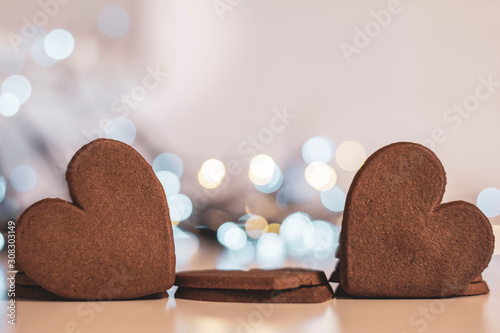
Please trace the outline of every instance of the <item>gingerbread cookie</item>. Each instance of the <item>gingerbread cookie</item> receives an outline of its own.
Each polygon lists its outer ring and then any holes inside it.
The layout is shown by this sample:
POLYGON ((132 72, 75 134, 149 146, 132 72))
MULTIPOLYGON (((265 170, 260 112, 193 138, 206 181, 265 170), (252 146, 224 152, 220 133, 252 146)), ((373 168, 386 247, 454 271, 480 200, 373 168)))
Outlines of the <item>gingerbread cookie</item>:
POLYGON ((446 176, 443 166, 433 152, 419 144, 402 142, 389 145, 372 154, 356 174, 347 195, 341 230, 339 253, 340 257, 338 272, 342 289, 348 294, 360 297, 387 298, 418 298, 454 296, 465 291, 487 266, 493 253, 494 239, 490 222, 476 206, 463 201, 457 201, 441 204, 446 184, 446 176))
POLYGON ((15 282, 17 285, 30 286, 37 286, 39 285, 30 278, 22 271, 18 271, 15 275, 15 282))
POLYGON ((215 289, 199 288, 179 287, 175 294, 175 298, 192 300, 218 302, 262 303, 320 303, 333 299, 333 293, 329 285, 318 285, 320 286, 302 287, 293 289, 279 290, 252 290, 230 289, 215 289))
POLYGON ((297 268, 283 268, 272 270, 252 269, 248 271, 238 270, 200 270, 179 272, 176 276, 175 285, 182 287, 199 288, 222 289, 270 290, 276 290, 291 289, 306 286, 315 286, 329 283, 323 271, 297 268))
POLYGON ((77 300, 96 299, 131 299, 167 290, 172 286, 175 278, 175 256, 172 230, 165 192, 150 165, 130 146, 115 140, 98 139, 82 147, 70 161, 66 175, 72 203, 59 199, 44 199, 27 208, 17 222, 17 259, 28 276, 44 289, 64 298, 77 300))
POLYGON ((222 302, 273 303, 319 303, 333 298, 333 292, 323 271, 295 268, 282 268, 284 269, 268 270, 254 269, 246 271, 203 270, 179 272, 176 277, 175 285, 179 286, 174 297, 185 299, 222 302))
MULTIPOLYGON (((50 301, 71 301, 48 291, 39 286, 35 286, 21 285, 16 282, 15 299, 37 300, 50 301)), ((168 298, 168 292, 164 291, 140 297, 134 300, 148 300, 168 298)), ((99 300, 105 300, 104 298, 99 300)))

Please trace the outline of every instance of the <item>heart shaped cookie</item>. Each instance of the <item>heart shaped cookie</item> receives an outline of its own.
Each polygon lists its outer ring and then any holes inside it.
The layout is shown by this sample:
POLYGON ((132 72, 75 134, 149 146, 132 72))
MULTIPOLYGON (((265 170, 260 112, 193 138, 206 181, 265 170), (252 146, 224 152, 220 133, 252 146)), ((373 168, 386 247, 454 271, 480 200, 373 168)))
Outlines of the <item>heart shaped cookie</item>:
POLYGON ((73 203, 58 199, 44 199, 27 208, 18 220, 16 235, 16 256, 25 273, 44 289, 68 299, 129 299, 164 291, 173 285, 175 278, 175 255, 172 228, 165 193, 150 165, 132 147, 114 140, 98 139, 81 148, 70 161, 66 174, 69 190, 73 203))
POLYGON ((432 151, 419 144, 400 142, 382 148, 370 156, 354 177, 348 193, 343 217, 339 251, 339 270, 342 289, 350 295, 362 297, 390 297, 399 298, 444 297, 459 294, 487 267, 493 253, 494 239, 490 222, 476 206, 463 201, 457 201, 441 204, 446 184, 446 174, 439 160, 432 151))

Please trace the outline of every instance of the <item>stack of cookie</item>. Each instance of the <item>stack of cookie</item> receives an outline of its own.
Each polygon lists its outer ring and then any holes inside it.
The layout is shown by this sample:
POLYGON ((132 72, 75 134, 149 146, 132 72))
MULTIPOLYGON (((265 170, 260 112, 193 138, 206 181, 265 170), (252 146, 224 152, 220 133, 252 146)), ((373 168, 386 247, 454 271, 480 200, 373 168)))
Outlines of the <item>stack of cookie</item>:
POLYGON ((177 273, 175 284, 178 288, 174 297, 183 299, 222 302, 265 303, 319 303, 333 299, 333 292, 324 272, 323 271, 293 268, 282 268, 284 269, 268 270, 254 269, 247 271, 231 270, 233 271, 211 270, 188 271, 177 273))
MULTIPOLYGON (((30 278, 22 271, 18 271, 15 276, 15 298, 38 300, 57 301, 63 301, 67 299, 48 291, 40 286, 30 278)), ((159 299, 168 297, 168 293, 165 291, 139 297, 134 299, 159 299)), ((103 301, 107 299, 102 298, 103 301)))

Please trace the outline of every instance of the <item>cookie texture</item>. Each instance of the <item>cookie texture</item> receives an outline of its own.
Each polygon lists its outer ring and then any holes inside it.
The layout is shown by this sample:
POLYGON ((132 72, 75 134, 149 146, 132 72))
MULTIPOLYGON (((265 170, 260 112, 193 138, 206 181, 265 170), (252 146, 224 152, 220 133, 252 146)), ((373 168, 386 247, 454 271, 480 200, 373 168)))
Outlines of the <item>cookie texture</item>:
POLYGON ((130 146, 115 140, 98 139, 82 147, 69 162, 66 176, 72 203, 59 199, 44 199, 27 208, 17 221, 17 259, 27 276, 46 290, 67 299, 83 300, 90 299, 131 299, 167 290, 172 286, 175 278, 175 255, 171 223, 165 193, 151 166, 130 146))
POLYGON ((468 285, 466 289, 461 292, 456 295, 458 296, 469 296, 480 295, 489 293, 489 288, 486 282, 484 281, 476 281, 478 282, 473 282, 468 285))
POLYGON ((18 271, 15 275, 15 282, 17 285, 30 286, 37 286, 39 285, 35 282, 22 271, 18 271))
MULTIPOLYGON (((15 299, 37 300, 50 301, 71 301, 48 291, 39 286, 33 286, 21 285, 16 282, 16 286, 15 299)), ((168 292, 164 291, 140 297, 134 300, 144 300, 159 299, 168 298, 168 292)), ((103 300, 109 301, 105 299, 99 299, 103 300)))
POLYGON ((65 301, 66 299, 62 297, 48 291, 39 286, 27 285, 21 285, 16 282, 16 286, 15 299, 28 299, 33 300, 56 301, 65 301))
MULTIPOLYGON (((489 293, 489 287, 485 281, 474 281, 469 284, 466 289, 452 296, 452 297, 463 296, 472 296, 481 295, 489 293)), ((343 289, 339 284, 335 290, 335 298, 353 298, 353 296, 346 293, 343 289)), ((362 297, 356 297, 359 298, 364 298, 362 297)))
POLYGON ((306 286, 314 286, 316 285, 329 284, 324 271, 295 268, 284 268, 282 269, 269 270, 255 269, 246 271, 240 270, 199 270, 179 272, 176 276, 175 285, 182 287, 199 288, 222 289, 264 290, 276 290, 291 289, 306 286))
POLYGON ((333 299, 333 294, 330 285, 320 285, 318 286, 302 287, 293 289, 279 290, 252 290, 230 289, 211 289, 199 288, 179 287, 175 294, 175 298, 192 300, 216 302, 229 302, 252 303, 320 303, 333 299))
POLYGON ((446 174, 439 160, 433 152, 419 144, 400 142, 382 148, 370 156, 354 177, 347 195, 340 238, 338 275, 342 289, 348 294, 359 297, 388 298, 412 298, 445 297, 459 294, 466 291, 471 282, 476 279, 487 266, 493 253, 494 239, 490 222, 476 206, 463 201, 457 201, 441 204, 446 184, 446 174))

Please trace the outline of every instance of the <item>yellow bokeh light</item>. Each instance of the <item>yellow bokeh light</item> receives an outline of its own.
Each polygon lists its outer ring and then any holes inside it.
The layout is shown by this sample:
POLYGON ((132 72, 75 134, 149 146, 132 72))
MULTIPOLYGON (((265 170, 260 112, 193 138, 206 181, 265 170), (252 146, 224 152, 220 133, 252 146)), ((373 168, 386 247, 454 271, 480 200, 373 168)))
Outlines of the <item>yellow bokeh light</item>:
POLYGON ((267 228, 268 224, 267 220, 263 217, 258 215, 250 215, 246 221, 245 224, 245 229, 247 233, 248 236, 252 238, 257 239, 263 234, 265 233, 265 229, 267 228))
POLYGON ((263 186, 267 184, 272 180, 274 172, 276 167, 276 163, 274 161, 270 156, 264 154, 260 154, 253 157, 250 164, 249 171, 249 177, 252 182, 256 185, 263 186))
POLYGON ((366 159, 366 152, 363 146, 359 143, 355 141, 345 141, 337 148, 336 155, 336 160, 339 166, 343 169, 347 171, 357 171, 363 164, 366 159))
POLYGON ((208 189, 214 189, 218 187, 221 183, 225 176, 226 172, 225 166, 220 160, 214 159, 209 159, 203 163, 198 173, 198 180, 201 186, 208 189))
POLYGON ((493 233, 495 237, 495 244, 494 255, 500 255, 500 225, 495 225, 491 228, 493 228, 493 233))
POLYGON ((338 226, 341 226, 342 225, 343 215, 341 215, 337 220, 335 224, 338 226))
POLYGON ((271 223, 265 228, 264 232, 267 233, 272 233, 279 234, 279 229, 280 231, 281 224, 275 223, 271 223))
POLYGON ((324 163, 320 162, 313 162, 307 166, 305 173, 306 180, 312 187, 319 191, 326 191, 332 188, 335 184, 337 180, 337 175, 334 169, 328 165, 324 163))

